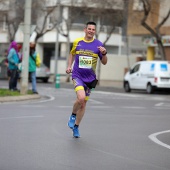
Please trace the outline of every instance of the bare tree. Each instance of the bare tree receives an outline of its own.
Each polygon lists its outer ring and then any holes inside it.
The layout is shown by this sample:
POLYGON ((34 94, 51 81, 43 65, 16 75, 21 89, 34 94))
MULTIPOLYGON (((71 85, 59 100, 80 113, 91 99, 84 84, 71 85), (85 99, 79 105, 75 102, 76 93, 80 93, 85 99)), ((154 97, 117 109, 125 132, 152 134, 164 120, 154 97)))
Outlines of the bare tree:
MULTIPOLYGON (((36 33, 35 42, 41 37, 48 32, 54 29, 58 23, 57 5, 55 4, 52 5, 54 6, 47 6, 46 0, 40 0, 42 1, 36 0, 34 0, 32 4, 32 25, 35 25, 36 27, 35 31, 36 33), (51 19, 51 23, 50 27, 48 26, 49 20, 50 19, 51 19)), ((5 15, 7 25, 9 41, 11 41, 15 39, 15 36, 18 29, 21 23, 23 23, 24 17, 24 6, 25 0, 10 0, 8 1, 4 0, 0 0, 0 4, 2 4, 3 3, 8 5, 8 7, 7 9, 2 11, 1 8, 5 8, 1 5, 0 6, 0 13, 1 15, 3 11, 3 15, 5 15)), ((0 17, 0 21, 4 19, 0 17)))
POLYGON ((170 15, 170 8, 167 4, 163 3, 166 1, 162 0, 135 0, 129 0, 129 5, 130 7, 128 11, 129 11, 129 15, 128 28, 132 28, 130 29, 128 29, 128 34, 141 34, 149 36, 153 36, 156 40, 158 45, 158 47, 162 60, 165 60, 166 58, 164 48, 162 42, 162 36, 161 27, 163 27, 163 26, 168 19, 170 15), (164 12, 163 16, 160 12, 160 9, 163 10, 163 8, 167 9, 167 12, 164 12), (167 5, 165 6, 167 7, 163 6, 163 5, 167 5), (133 32, 130 31, 133 30, 133 32))
POLYGON ((6 4, 4 3, 7 1, 3 0, 0 0, 0 11, 4 9, 6 4))
POLYGON ((44 0, 40 0, 42 1, 36 0, 35 0, 32 5, 33 12, 32 15, 32 24, 36 25, 35 33, 36 32, 35 42, 37 42, 40 37, 41 37, 48 32, 54 29, 59 22, 58 17, 58 8, 57 3, 55 3, 51 5, 46 3, 48 1, 44 0))
POLYGON ((147 19, 148 19, 150 13, 154 13, 155 15, 155 10, 154 12, 152 7, 154 2, 155 3, 161 3, 161 1, 156 2, 156 0, 141 0, 142 4, 143 2, 144 15, 141 21, 142 26, 144 27, 156 38, 159 49, 161 56, 162 60, 166 60, 165 52, 162 41, 162 36, 160 30, 160 29, 164 24, 166 22, 170 15, 170 7, 168 11, 168 12, 156 26, 157 27, 153 28, 147 23, 147 19))
POLYGON ((3 23, 4 21, 4 16, 6 13, 8 5, 7 4, 5 0, 0 0, 0 23, 3 23))
POLYGON ((23 4, 16 0, 10 0, 9 6, 8 13, 6 13, 6 21, 8 30, 9 40, 10 41, 14 40, 15 38, 15 36, 21 22, 23 22, 24 16, 24 11, 23 4))

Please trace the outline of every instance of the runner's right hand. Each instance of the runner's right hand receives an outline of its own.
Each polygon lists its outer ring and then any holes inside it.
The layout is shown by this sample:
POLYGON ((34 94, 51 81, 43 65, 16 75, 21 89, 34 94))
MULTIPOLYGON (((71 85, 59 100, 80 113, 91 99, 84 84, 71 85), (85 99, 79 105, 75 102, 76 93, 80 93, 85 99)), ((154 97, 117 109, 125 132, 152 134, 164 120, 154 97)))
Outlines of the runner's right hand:
POLYGON ((68 67, 66 71, 67 75, 68 74, 72 72, 72 68, 68 67))

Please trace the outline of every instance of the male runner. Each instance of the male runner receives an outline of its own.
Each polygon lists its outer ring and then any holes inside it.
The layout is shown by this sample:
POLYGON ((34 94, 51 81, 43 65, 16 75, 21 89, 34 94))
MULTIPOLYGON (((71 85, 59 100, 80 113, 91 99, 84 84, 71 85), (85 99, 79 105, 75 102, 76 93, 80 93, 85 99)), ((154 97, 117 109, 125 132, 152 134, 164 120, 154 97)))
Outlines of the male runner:
POLYGON ((68 125, 73 131, 73 137, 78 138, 80 137, 79 130, 79 125, 82 119, 85 112, 86 103, 90 95, 91 89, 91 88, 95 88, 96 83, 97 83, 95 71, 97 63, 98 57, 100 58, 101 63, 105 65, 107 62, 106 50, 103 46, 103 43, 96 39, 94 39, 94 37, 96 30, 96 23, 94 22, 87 22, 85 29, 84 27, 85 37, 76 39, 73 44, 72 50, 71 50, 68 63, 68 68, 67 66, 66 73, 68 74, 72 72, 72 78, 74 86, 77 96, 77 98, 73 106, 72 114, 69 119, 68 125), (75 61, 74 63, 73 70, 72 68, 73 61, 75 61))

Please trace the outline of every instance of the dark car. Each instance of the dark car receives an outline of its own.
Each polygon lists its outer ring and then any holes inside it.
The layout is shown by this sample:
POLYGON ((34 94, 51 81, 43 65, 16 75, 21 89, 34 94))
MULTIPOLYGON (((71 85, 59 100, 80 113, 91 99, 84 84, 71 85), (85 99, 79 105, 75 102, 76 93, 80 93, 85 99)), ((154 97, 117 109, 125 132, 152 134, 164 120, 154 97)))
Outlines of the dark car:
POLYGON ((7 73, 6 59, 5 57, 0 57, 0 79, 7 79, 8 78, 7 73))

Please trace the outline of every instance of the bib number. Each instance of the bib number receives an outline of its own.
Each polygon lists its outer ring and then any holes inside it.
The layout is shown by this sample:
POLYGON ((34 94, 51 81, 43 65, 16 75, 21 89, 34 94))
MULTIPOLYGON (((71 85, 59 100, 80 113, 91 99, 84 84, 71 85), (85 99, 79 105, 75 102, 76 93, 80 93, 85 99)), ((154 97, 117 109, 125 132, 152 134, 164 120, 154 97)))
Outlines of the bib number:
POLYGON ((91 69, 92 67, 92 57, 88 56, 79 56, 79 68, 84 68, 91 69))

